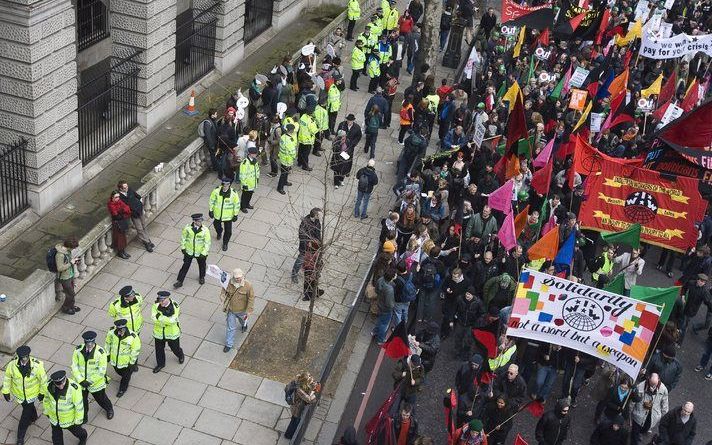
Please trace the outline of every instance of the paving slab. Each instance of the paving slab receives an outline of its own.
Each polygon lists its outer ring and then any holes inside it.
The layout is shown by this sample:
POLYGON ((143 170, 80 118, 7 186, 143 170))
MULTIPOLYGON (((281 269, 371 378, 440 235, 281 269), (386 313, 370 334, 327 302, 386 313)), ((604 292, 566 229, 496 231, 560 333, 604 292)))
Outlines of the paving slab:
POLYGON ((164 386, 160 393, 168 397, 172 397, 188 403, 195 404, 200 400, 207 386, 206 384, 194 381, 180 376, 172 375, 164 386))
POLYGON ((216 411, 233 416, 236 415, 245 398, 244 395, 224 389, 212 386, 208 386, 202 397, 198 403, 201 406, 216 411))
POLYGON ((275 445, 279 438, 279 433, 263 426, 249 421, 243 420, 233 439, 234 442, 241 445, 275 445))
POLYGON ((175 445, 221 445, 221 440, 217 437, 202 433, 198 431, 191 429, 187 428, 183 428, 180 433, 176 442, 175 441, 175 445))
POLYGON ((263 379, 255 395, 255 398, 286 407, 288 406, 284 399, 284 384, 270 379, 263 379))
POLYGON ((172 445, 176 440, 180 431, 173 423, 166 422, 145 415, 130 436, 145 442, 156 445, 172 445))
POLYGON ((195 423, 194 429, 202 432, 228 440, 233 438, 241 423, 241 419, 216 411, 205 408, 195 423))
POLYGON ((185 427, 192 428, 195 422, 203 410, 203 408, 194 404, 181 401, 170 397, 166 397, 153 416, 158 419, 176 424, 185 427))
POLYGON ((282 410, 281 406, 260 400, 247 396, 243 402, 238 412, 238 417, 270 428, 274 427, 279 419, 282 410))

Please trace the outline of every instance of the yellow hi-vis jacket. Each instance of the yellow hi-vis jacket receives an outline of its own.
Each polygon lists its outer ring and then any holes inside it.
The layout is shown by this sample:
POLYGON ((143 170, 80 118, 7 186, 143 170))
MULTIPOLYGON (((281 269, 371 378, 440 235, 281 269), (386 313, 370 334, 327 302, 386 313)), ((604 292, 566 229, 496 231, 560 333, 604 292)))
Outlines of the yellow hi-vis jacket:
POLYGON ((43 387, 43 395, 44 393, 43 406, 44 414, 48 417, 50 424, 64 428, 68 428, 74 425, 82 425, 84 418, 84 408, 82 394, 82 390, 76 382, 68 377, 65 384, 66 391, 63 395, 59 396, 57 390, 51 381, 43 387))
POLYGON ((47 376, 45 371, 43 362, 33 357, 29 357, 29 374, 26 376, 20 371, 19 358, 16 358, 9 362, 5 370, 2 388, 2 394, 10 394, 15 398, 18 403, 31 403, 35 401, 42 390, 42 388, 47 382, 47 376))

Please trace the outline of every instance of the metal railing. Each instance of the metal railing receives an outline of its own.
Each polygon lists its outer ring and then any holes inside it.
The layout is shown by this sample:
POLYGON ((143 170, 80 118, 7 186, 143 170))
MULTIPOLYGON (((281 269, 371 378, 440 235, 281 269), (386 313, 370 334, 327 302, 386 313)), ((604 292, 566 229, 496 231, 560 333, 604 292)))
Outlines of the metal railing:
POLYGON ((79 145, 80 155, 83 165, 87 164, 132 130, 138 125, 138 76, 140 69, 135 62, 135 58, 141 52, 137 50, 127 57, 114 57, 108 70, 88 81, 82 80, 78 93, 79 145))
POLYGON ((272 25, 273 11, 274 0, 246 0, 245 7, 244 41, 247 44, 266 30, 272 25))
POLYGON ((177 17, 175 61, 175 88, 178 93, 185 91, 188 87, 214 69, 215 58, 216 32, 218 17, 216 13, 219 3, 214 3, 206 9, 197 9, 191 10, 192 18, 184 23, 178 23, 177 17))
POLYGON ((22 212, 29 207, 26 159, 27 140, 21 139, 10 145, 0 144, 0 227, 5 225, 22 212))
POLYGON ((108 18, 107 9, 104 3, 100 0, 79 0, 76 7, 77 39, 78 50, 81 51, 89 47, 99 41, 109 36, 108 27, 108 18))

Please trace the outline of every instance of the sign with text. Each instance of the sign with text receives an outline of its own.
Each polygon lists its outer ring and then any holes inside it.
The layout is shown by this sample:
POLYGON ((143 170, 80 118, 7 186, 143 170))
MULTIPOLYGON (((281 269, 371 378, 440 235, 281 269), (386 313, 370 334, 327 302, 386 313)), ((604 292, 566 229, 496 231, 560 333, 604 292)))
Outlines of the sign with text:
POLYGON ((582 67, 577 67, 570 79, 569 84, 573 87, 578 88, 582 86, 588 76, 590 72, 582 67))
POLYGON ((667 38, 656 38, 647 33, 644 33, 639 52, 641 56, 653 59, 664 59, 679 58, 688 55, 692 55, 698 52, 702 52, 709 56, 712 56, 712 34, 698 35, 693 36, 685 34, 680 34, 667 38))
POLYGON ((656 305, 640 301, 543 273, 526 269, 521 273, 508 324, 507 336, 525 338, 559 345, 577 350, 611 363, 633 378, 637 378, 646 354, 654 336, 662 308, 656 305))
POLYGON ((585 105, 586 99, 588 92, 585 90, 575 89, 575 88, 570 91, 571 96, 570 97, 569 108, 579 111, 582 111, 585 105))

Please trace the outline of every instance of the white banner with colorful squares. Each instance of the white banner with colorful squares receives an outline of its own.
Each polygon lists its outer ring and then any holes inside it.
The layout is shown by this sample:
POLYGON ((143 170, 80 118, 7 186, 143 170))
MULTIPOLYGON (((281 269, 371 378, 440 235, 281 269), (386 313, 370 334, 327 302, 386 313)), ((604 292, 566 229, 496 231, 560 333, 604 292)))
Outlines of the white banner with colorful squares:
POLYGON ((543 273, 525 269, 521 274, 508 324, 507 335, 541 341, 578 350, 611 363, 633 378, 637 377, 655 332, 662 309, 660 306, 640 301, 543 273))

